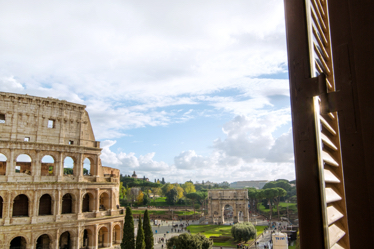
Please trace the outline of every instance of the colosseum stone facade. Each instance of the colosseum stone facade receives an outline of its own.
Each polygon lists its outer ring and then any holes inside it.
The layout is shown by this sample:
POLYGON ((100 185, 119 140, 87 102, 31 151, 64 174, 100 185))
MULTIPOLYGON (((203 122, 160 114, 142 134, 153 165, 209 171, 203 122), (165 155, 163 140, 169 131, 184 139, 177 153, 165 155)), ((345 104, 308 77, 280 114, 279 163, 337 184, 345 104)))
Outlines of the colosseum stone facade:
POLYGON ((119 170, 102 166, 100 158, 101 149, 99 142, 95 140, 89 117, 84 105, 77 104, 52 98, 45 98, 9 93, 0 92, 0 248, 22 248, 33 249, 46 248, 50 249, 65 248, 73 249, 80 248, 120 248, 124 216, 123 211, 119 206, 119 170), (65 167, 70 163, 72 170, 65 167))

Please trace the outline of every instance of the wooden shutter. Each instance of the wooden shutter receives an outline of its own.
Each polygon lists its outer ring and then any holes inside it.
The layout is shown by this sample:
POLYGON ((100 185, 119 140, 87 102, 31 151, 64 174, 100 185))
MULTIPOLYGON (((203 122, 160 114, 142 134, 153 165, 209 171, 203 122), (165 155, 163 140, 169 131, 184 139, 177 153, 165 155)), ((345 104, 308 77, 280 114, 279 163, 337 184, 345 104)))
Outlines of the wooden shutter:
POLYGON ((333 101, 332 96, 336 89, 334 78, 333 57, 331 51, 331 46, 329 20, 327 4, 327 0, 306 0, 306 10, 309 47, 310 68, 312 76, 325 75, 322 87, 325 92, 320 92, 319 96, 313 96, 316 139, 321 199, 321 204, 323 223, 323 227, 325 242, 325 248, 349 248, 348 229, 346 210, 342 164, 338 121, 339 117, 337 112, 329 112, 329 102, 333 101))

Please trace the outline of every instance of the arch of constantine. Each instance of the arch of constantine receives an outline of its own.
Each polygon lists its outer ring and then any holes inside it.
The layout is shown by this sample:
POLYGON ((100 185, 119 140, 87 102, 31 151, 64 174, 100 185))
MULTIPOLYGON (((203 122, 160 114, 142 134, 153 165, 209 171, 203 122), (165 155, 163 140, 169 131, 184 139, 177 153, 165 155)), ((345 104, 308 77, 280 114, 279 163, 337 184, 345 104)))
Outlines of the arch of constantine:
POLYGON ((77 104, 50 98, 44 98, 18 94, 0 92, 0 248, 20 248, 27 249, 46 248, 50 249, 65 248, 69 249, 84 248, 90 249, 102 247, 109 248, 120 248, 124 214, 123 210, 119 208, 119 170, 102 166, 100 158, 101 149, 100 142, 96 141, 92 129, 89 117, 84 105, 77 104), (70 169, 66 167, 67 160, 71 162, 70 169), (45 162, 45 158, 49 158, 49 162, 45 162))
POLYGON ((248 198, 248 191, 244 189, 224 189, 219 189, 215 190, 208 190, 208 222, 211 224, 217 223, 222 224, 226 223, 229 218, 232 222, 237 223, 241 221, 240 216, 242 219, 242 221, 247 222, 249 221, 248 198))

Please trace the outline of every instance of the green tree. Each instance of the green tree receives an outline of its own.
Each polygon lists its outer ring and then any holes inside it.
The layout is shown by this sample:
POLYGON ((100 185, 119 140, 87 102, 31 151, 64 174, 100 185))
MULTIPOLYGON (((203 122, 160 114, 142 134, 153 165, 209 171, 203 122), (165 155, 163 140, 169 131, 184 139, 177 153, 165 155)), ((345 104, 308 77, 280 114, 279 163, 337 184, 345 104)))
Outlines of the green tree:
POLYGON ((183 183, 183 188, 185 193, 187 194, 196 192, 195 186, 194 185, 191 181, 187 181, 187 183, 186 181, 184 185, 183 183))
POLYGON ((285 196, 287 195, 287 191, 282 188, 278 187, 274 189, 278 190, 277 191, 277 193, 275 197, 274 198, 274 202, 277 208, 278 218, 280 218, 280 212, 279 208, 280 198, 285 196))
POLYGON ((145 240, 143 228, 142 223, 141 215, 139 215, 139 219, 137 235, 136 240, 136 249, 145 249, 145 240))
POLYGON ((194 214, 195 212, 195 202, 199 200, 200 198, 201 200, 201 195, 197 192, 193 192, 195 193, 189 193, 185 195, 186 197, 187 198, 191 200, 192 202, 192 203, 194 210, 194 214))
POLYGON ((258 204, 259 204, 261 200, 265 198, 264 195, 264 190, 260 189, 262 190, 257 190, 255 200, 255 211, 258 212, 258 204))
POLYGON ((187 233, 183 233, 185 234, 182 234, 177 237, 173 237, 168 240, 167 245, 167 249, 171 249, 175 248, 182 249, 211 249, 213 246, 213 241, 200 234, 192 235, 187 233))
POLYGON ((270 189, 266 189, 263 191, 264 197, 265 198, 266 198, 269 204, 270 212, 270 216, 269 218, 271 221, 272 217, 273 209, 272 203, 275 197, 277 196, 278 192, 276 188, 268 188, 270 189))
POLYGON ((178 191, 174 188, 172 189, 168 192, 167 191, 166 198, 166 202, 170 205, 175 205, 173 204, 177 203, 178 199, 178 191))
POLYGON ((254 207, 256 207, 256 203, 257 201, 256 197, 258 190, 255 188, 247 188, 248 192, 248 196, 250 204, 250 210, 253 212, 255 212, 256 208, 254 207))
POLYGON ((253 224, 249 222, 245 222, 243 223, 238 223, 232 226, 231 231, 231 233, 235 240, 239 242, 239 241, 243 241, 245 242, 253 238, 256 234, 256 230, 253 224))
POLYGON ((148 249, 153 249, 154 247, 154 242, 153 233, 150 221, 148 210, 145 210, 144 217, 143 227, 145 239, 145 248, 148 249))
POLYGON ((121 245, 121 249, 135 249, 134 230, 134 223, 131 208, 127 206, 126 211, 125 222, 123 230, 123 237, 121 245))

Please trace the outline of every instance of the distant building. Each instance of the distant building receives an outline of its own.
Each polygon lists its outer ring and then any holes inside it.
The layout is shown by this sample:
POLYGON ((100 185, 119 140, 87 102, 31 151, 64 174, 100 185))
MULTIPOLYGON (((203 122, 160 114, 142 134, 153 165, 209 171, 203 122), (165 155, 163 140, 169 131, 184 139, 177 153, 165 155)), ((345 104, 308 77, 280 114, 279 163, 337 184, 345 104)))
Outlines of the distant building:
POLYGON ((268 181, 266 180, 254 180, 252 181, 239 181, 231 183, 230 186, 231 188, 238 189, 250 187, 253 187, 258 189, 262 189, 264 186, 268 181))
POLYGON ((135 179, 149 181, 149 178, 146 178, 145 176, 142 178, 138 178, 135 171, 133 171, 133 173, 131 177, 135 179))

